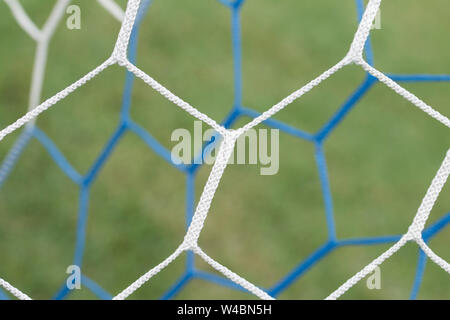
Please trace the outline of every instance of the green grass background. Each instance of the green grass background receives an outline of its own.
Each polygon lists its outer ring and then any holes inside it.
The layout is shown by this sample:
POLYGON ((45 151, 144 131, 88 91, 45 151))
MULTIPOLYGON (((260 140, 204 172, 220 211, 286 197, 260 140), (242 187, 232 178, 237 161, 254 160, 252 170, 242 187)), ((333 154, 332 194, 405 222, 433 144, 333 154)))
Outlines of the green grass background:
MULTIPOLYGON (((338 237, 378 236, 405 233, 450 144, 448 129, 381 84, 376 84, 325 143, 338 237)), ((323 201, 311 144, 280 133, 280 172, 273 176, 260 176, 258 166, 236 165, 227 168, 215 198, 199 244, 211 256, 257 285, 268 288, 327 240, 323 201)), ((154 154, 134 134, 126 134, 92 186, 83 272, 114 295, 171 253, 182 240, 184 228, 185 181, 183 175, 154 154)), ((357 25, 355 1, 247 0, 242 10, 243 80, 243 104, 259 111, 265 110, 337 62, 346 53, 357 25)), ((66 267, 72 262, 79 190, 58 168, 41 145, 32 140, 0 193, 0 276, 35 298, 50 298, 64 281, 66 267)), ((155 0, 141 27, 137 65, 178 95, 214 119, 222 120, 234 102, 229 10, 216 0, 155 0)), ((397 0, 382 2, 381 29, 372 32, 376 68, 388 73, 427 73, 450 74, 450 45, 448 39, 450 3, 440 0, 418 1, 397 0)), ((52 139, 79 172, 85 173, 118 123, 125 71, 115 65, 40 116, 37 123, 52 139)), ((69 30, 61 23, 51 43, 42 99, 51 96, 91 70, 111 54, 120 25, 94 1, 78 0, 82 15, 82 30, 69 30)), ((0 1, 0 126, 4 127, 26 112, 35 44, 19 27, 5 4, 0 1)), ((364 78, 364 72, 356 66, 349 66, 273 117, 310 132, 317 131, 364 78)), ((332 252, 279 297, 285 299, 321 299, 389 247, 380 245, 371 247, 348 247, 332 252)), ((160 96, 141 81, 136 81, 133 96, 132 117, 166 147, 171 149, 170 133, 177 128, 193 129, 193 118, 160 96)), ((417 245, 409 244, 382 265, 382 290, 368 290, 363 280, 348 292, 343 298, 374 299, 407 299, 412 286, 418 254, 417 245)), ((450 83, 421 83, 403 85, 446 116, 450 114, 450 83)), ((159 297, 182 273, 185 260, 181 257, 137 291, 131 298, 150 299, 159 297)), ((449 275, 432 263, 428 262, 419 299, 450 299, 449 275)), ((177 297, 202 299, 253 298, 247 294, 194 279, 177 297)), ((42 25, 55 1, 20 0, 37 25, 42 25)), ((431 249, 449 261, 450 226, 430 242, 431 249)), ((449 185, 444 188, 430 217, 429 224, 450 211, 449 185)), ((206 166, 200 170, 196 183, 197 200, 211 168, 206 166)), ((4 156, 20 133, 13 133, 0 143, 0 156, 4 156)), ((69 298, 94 298, 88 290, 82 288, 69 298)), ((240 119, 235 127, 245 124, 250 119, 240 119)), ((210 270, 204 263, 198 262, 199 269, 210 270)))

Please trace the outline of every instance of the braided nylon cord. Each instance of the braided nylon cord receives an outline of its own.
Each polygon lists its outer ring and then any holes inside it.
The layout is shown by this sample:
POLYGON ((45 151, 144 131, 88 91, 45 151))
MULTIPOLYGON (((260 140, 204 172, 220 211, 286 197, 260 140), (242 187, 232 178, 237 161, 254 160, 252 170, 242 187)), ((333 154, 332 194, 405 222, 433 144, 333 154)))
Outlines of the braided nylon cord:
POLYGON ((425 195, 415 217, 406 234, 394 245, 363 269, 348 280, 325 299, 333 300, 338 298, 358 282, 372 272, 378 266, 395 253, 409 241, 414 240, 422 249, 429 258, 450 274, 450 265, 441 258, 436 255, 425 243, 422 238, 422 232, 430 213, 439 194, 448 178, 450 171, 450 150, 449 150, 442 164, 425 195))
MULTIPOLYGON (((5 0, 17 22, 22 28, 37 44, 35 59, 33 66, 32 79, 28 107, 28 111, 33 110, 40 102, 43 83, 48 52, 48 47, 57 25, 63 16, 65 8, 69 4, 70 0, 58 0, 53 8, 51 13, 46 21, 42 30, 38 29, 25 12, 20 4, 17 0, 5 0)), ((10 151, 0 167, 0 186, 3 184, 32 136, 32 129, 35 124, 34 120, 27 123, 27 129, 18 139, 10 151)))
MULTIPOLYGON (((185 251, 193 252, 234 283, 262 299, 274 299, 269 294, 217 262, 201 250, 197 243, 208 214, 210 206, 238 137, 248 130, 272 117, 276 113, 324 81, 345 66, 353 63, 359 65, 367 72, 433 118, 450 128, 450 120, 365 61, 363 55, 373 22, 381 4, 381 0, 370 0, 359 24, 348 53, 341 61, 301 88, 288 96, 237 130, 227 129, 174 94, 128 60, 129 43, 141 4, 141 0, 129 0, 118 37, 111 57, 80 79, 42 103, 34 107, 16 121, 0 131, 0 140, 26 124, 33 123, 37 116, 82 86, 110 66, 117 63, 142 80, 168 100, 198 119, 215 129, 223 138, 218 155, 204 188, 192 219, 182 243, 168 258, 150 270, 117 295, 113 299, 125 299, 185 251)), ((421 236, 432 208, 450 173, 450 149, 431 184, 414 219, 407 232, 389 249, 348 280, 340 287, 326 298, 333 299, 338 298, 401 248, 409 241, 415 241, 428 257, 446 271, 450 273, 450 265, 434 253, 427 245, 421 236)), ((21 26, 35 41, 45 37, 46 43, 53 32, 59 19, 57 13, 68 4, 70 0, 58 0, 54 10, 41 33, 27 17, 16 0, 5 0, 21 26)), ((25 142, 20 139, 17 149, 12 149, 2 167, 6 166, 5 173, 9 171, 25 142)), ((31 299, 1 278, 0 285, 19 299, 31 299)), ((123 17, 111 1, 98 1, 119 20, 123 17)), ((233 1, 219 0, 226 5, 238 11, 243 2, 239 0, 233 1)), ((0 168, 0 185, 5 175, 0 168)))

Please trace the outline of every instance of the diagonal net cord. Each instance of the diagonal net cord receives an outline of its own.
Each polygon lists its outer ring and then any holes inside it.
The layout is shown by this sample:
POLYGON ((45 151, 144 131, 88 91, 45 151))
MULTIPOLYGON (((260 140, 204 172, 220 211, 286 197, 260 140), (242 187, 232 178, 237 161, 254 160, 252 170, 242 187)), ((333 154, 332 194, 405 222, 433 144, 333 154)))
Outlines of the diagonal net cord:
MULTIPOLYGON (((40 103, 48 52, 49 43, 55 31, 56 27, 60 21, 70 0, 58 0, 54 6, 42 29, 39 29, 28 16, 23 8, 17 0, 5 0, 18 24, 35 41, 37 45, 33 67, 30 94, 29 98, 28 111, 32 110, 40 103)), ((32 136, 32 130, 35 125, 35 119, 28 123, 25 131, 21 134, 12 147, 5 158, 0 167, 0 188, 13 168, 15 163, 30 140, 32 136)))
MULTIPOLYGON (((129 0, 124 20, 112 56, 99 66, 76 82, 69 86, 17 120, 13 123, 0 131, 0 142, 7 135, 18 129, 58 102, 79 87, 93 78, 108 67, 116 63, 125 67, 163 96, 193 116, 209 125, 223 135, 227 130, 208 116, 202 113, 173 93, 137 67, 128 60, 126 54, 132 28, 139 8, 140 0, 129 0)), ((382 0, 370 0, 348 53, 342 60, 306 85, 296 91, 244 126, 242 133, 266 120, 309 91, 346 65, 356 63, 368 69, 381 81, 407 99, 419 108, 432 116, 441 123, 450 128, 450 120, 440 113, 392 80, 386 82, 386 76, 372 67, 367 68, 363 57, 363 48, 370 32, 370 29, 382 0)))
POLYGON ((111 0, 97 0, 99 4, 105 8, 111 15, 119 21, 122 22, 124 18, 124 13, 122 9, 115 1, 111 0))
POLYGON ((218 155, 206 184, 204 188, 190 225, 184 239, 183 243, 165 260, 142 276, 114 298, 112 299, 119 300, 125 299, 151 278, 177 258, 184 250, 190 250, 194 252, 215 269, 234 282, 238 284, 261 299, 274 299, 262 290, 214 260, 204 253, 197 243, 212 201, 231 154, 233 151, 236 140, 241 132, 229 130, 224 138, 219 150, 218 155))
POLYGON ((335 291, 326 298, 328 300, 333 300, 338 298, 358 282, 372 272, 378 266, 395 253, 409 241, 415 241, 421 248, 429 258, 447 272, 450 273, 450 265, 445 261, 434 253, 425 243, 422 237, 422 233, 432 208, 448 178, 450 171, 450 149, 449 149, 442 164, 425 195, 415 217, 406 234, 403 235, 401 239, 385 252, 348 280, 335 291))
MULTIPOLYGON (((45 73, 46 64, 48 55, 48 48, 55 31, 65 12, 65 9, 72 0, 57 0, 42 29, 39 29, 30 18, 18 0, 4 0, 10 9, 13 16, 18 24, 36 43, 37 47, 33 66, 32 77, 28 108, 28 111, 33 110, 40 102, 45 73)), ((14 167, 14 165, 33 136, 33 130, 36 118, 28 122, 26 127, 7 154, 0 166, 0 187, 1 187, 14 167)), ((112 0, 96 0, 121 22, 120 11, 123 17, 123 12, 119 6, 112 0)), ((21 299, 30 299, 30 298, 4 280, 0 278, 0 285, 15 296, 21 299)))
MULTIPOLYGON (((71 0, 57 0, 42 29, 39 29, 30 18, 25 11, 18 0, 5 0, 19 26, 36 42, 36 51, 33 66, 31 85, 28 107, 28 111, 32 110, 40 104, 48 53, 48 48, 57 26, 61 20, 67 7, 71 0)), ((35 126, 35 118, 32 121, 28 122, 26 128, 16 141, 8 153, 0 166, 0 188, 9 175, 22 152, 32 137, 32 130, 35 126)), ((112 0, 97 0, 101 5, 121 22, 124 14, 120 7, 112 0)))
POLYGON ((4 279, 0 278, 0 286, 2 287, 16 297, 21 300, 32 300, 29 296, 19 290, 6 281, 4 279))
MULTIPOLYGON (((140 0, 129 0, 124 18, 112 56, 96 68, 80 79, 44 102, 7 127, 0 131, 0 141, 6 136, 34 119, 40 114, 93 78, 110 66, 116 63, 126 68, 167 99, 196 118, 206 123, 216 130, 224 139, 217 158, 203 191, 190 226, 183 242, 168 258, 141 277, 118 295, 114 299, 123 299, 127 297, 153 276, 163 269, 180 255, 183 251, 190 250, 198 255, 213 267, 232 280, 257 296, 264 299, 272 299, 265 292, 218 263, 203 252, 198 246, 197 241, 208 213, 213 198, 237 138, 246 131, 266 120, 285 107, 311 90, 343 67, 353 63, 358 65, 433 118, 450 128, 450 120, 363 60, 363 51, 373 22, 381 4, 381 0, 370 0, 353 40, 349 51, 343 59, 322 74, 269 109, 258 117, 254 119, 238 130, 228 130, 171 92, 133 64, 127 60, 127 51, 131 33, 140 4, 140 0)), ((431 209, 448 176, 450 159, 449 152, 424 199, 417 215, 408 232, 392 247, 330 295, 327 299, 333 299, 337 298, 381 263, 397 251, 409 240, 415 240, 432 260, 440 265, 444 270, 449 271, 449 264, 433 253, 423 241, 420 232, 422 231, 431 209)), ((0 285, 19 298, 27 298, 25 295, 5 281, 0 278, 0 285)))

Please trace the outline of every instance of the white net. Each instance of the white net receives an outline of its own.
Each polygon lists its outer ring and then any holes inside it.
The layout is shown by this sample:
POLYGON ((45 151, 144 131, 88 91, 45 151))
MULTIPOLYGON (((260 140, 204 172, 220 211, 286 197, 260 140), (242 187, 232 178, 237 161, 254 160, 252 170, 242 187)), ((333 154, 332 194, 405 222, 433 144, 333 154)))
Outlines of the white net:
MULTIPOLYGON (((125 299, 140 287, 172 262, 183 252, 191 251, 232 281, 241 286, 261 299, 273 299, 269 294, 230 270, 206 254, 197 244, 216 191, 238 137, 275 114, 346 66, 352 64, 356 64, 388 87, 436 120, 450 129, 450 120, 365 61, 363 54, 364 48, 382 0, 370 0, 355 35, 349 51, 342 60, 298 90, 294 92, 242 127, 234 130, 226 128, 170 91, 128 60, 127 54, 130 37, 140 5, 140 0, 129 0, 124 14, 114 1, 102 0, 97 1, 122 23, 121 28, 112 55, 105 61, 80 79, 43 102, 39 104, 48 43, 70 0, 58 0, 43 28, 39 30, 25 13, 17 0, 5 0, 18 23, 29 36, 37 42, 37 53, 34 68, 28 113, 0 131, 0 140, 25 125, 32 127, 37 116, 60 101, 112 65, 117 64, 125 68, 173 103, 193 116, 209 125, 221 135, 223 139, 216 159, 200 198, 191 222, 183 240, 176 250, 166 259, 143 275, 114 297, 114 299, 125 299)), ((389 249, 348 280, 326 298, 337 299, 359 281, 410 241, 416 242, 429 258, 447 272, 450 273, 450 265, 431 250, 422 238, 422 232, 435 202, 450 173, 450 149, 426 193, 414 219, 404 235, 389 249)), ((30 299, 30 297, 1 278, 0 285, 19 299, 30 299)), ((0 179, 4 179, 1 172, 7 172, 6 167, 12 163, 17 150, 12 150, 9 155, 10 161, 5 161, 0 173, 0 179)))

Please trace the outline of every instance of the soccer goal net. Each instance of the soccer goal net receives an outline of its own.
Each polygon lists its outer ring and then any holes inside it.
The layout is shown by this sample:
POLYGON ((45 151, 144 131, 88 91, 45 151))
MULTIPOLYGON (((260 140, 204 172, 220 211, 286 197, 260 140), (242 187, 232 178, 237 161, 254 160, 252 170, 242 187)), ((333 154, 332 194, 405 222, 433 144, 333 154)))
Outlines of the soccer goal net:
MULTIPOLYGON (((400 80, 413 81, 450 81, 449 76, 416 75, 396 77, 388 76, 374 67, 370 45, 370 34, 383 0, 370 0, 366 6, 363 0, 355 0, 359 15, 359 23, 347 54, 334 65, 262 113, 245 108, 237 103, 228 117, 222 121, 215 120, 178 96, 137 66, 135 62, 139 26, 151 4, 151 0, 129 0, 124 11, 114 0, 97 0, 98 4, 122 24, 110 57, 78 80, 41 103, 41 95, 46 67, 49 44, 55 31, 71 4, 71 0, 57 0, 42 28, 38 28, 18 0, 4 0, 16 22, 36 44, 36 50, 30 90, 28 112, 0 131, 0 140, 17 130, 22 129, 21 133, 6 155, 0 167, 0 187, 4 184, 27 145, 33 139, 42 144, 62 170, 81 189, 80 208, 84 208, 90 186, 97 176, 97 172, 108 159, 118 140, 127 132, 135 133, 166 161, 171 162, 170 153, 130 118, 126 111, 130 108, 133 78, 138 78, 174 105, 214 129, 220 143, 214 163, 192 214, 188 216, 186 233, 173 252, 167 252, 167 258, 157 264, 149 267, 148 271, 137 279, 130 279, 130 284, 114 295, 109 295, 92 280, 82 274, 82 283, 101 298, 126 299, 174 261, 183 253, 187 253, 188 260, 198 257, 216 270, 216 274, 200 273, 188 262, 185 272, 175 284, 167 290, 165 298, 173 297, 192 278, 199 277, 215 283, 251 293, 262 299, 274 299, 322 258, 340 246, 365 245, 376 243, 391 243, 391 247, 373 260, 347 280, 343 279, 342 284, 328 295, 325 299, 337 299, 357 283, 366 277, 408 243, 414 243, 420 248, 419 263, 412 296, 416 295, 423 273, 423 260, 429 259, 450 274, 450 265, 430 248, 427 242, 450 222, 450 214, 428 228, 427 222, 434 205, 450 174, 450 150, 442 156, 443 160, 434 177, 430 177, 431 184, 423 187, 423 199, 410 225, 405 225, 404 234, 391 236, 348 240, 337 238, 334 229, 327 177, 323 153, 317 152, 317 159, 326 206, 326 214, 329 240, 270 289, 245 279, 245 270, 233 270, 218 262, 221 258, 208 255, 199 245, 199 240, 217 190, 239 137, 260 124, 278 129, 320 147, 333 129, 374 83, 381 83, 422 111, 424 115, 435 120, 436 125, 450 127, 450 120, 445 116, 399 84, 400 80), (49 109, 113 65, 117 65, 127 70, 123 100, 121 122, 110 138, 100 156, 86 174, 81 174, 72 167, 49 137, 36 126, 36 119, 49 109), (350 65, 355 65, 364 70, 367 76, 363 83, 351 96, 323 130, 311 135, 271 118, 276 114, 338 72, 350 65), (231 125, 242 115, 253 118, 239 128, 231 129, 231 125)), ((245 4, 245 0, 219 0, 231 13, 231 30, 235 73, 240 73, 241 64, 240 11, 245 4)), ((87 210, 80 210, 74 258, 74 265, 80 265, 83 257, 87 210)), ((19 288, 14 285, 14 279, 5 279, 0 275, 1 296, 7 297, 6 291, 20 299, 31 299, 26 288, 19 288)), ((175 165, 187 178, 192 183, 198 166, 175 165)), ((57 299, 66 297, 70 290, 64 285, 56 295, 57 299)), ((238 75, 235 80, 236 95, 241 95, 238 75)), ((191 202, 194 195, 189 194, 191 202)))

